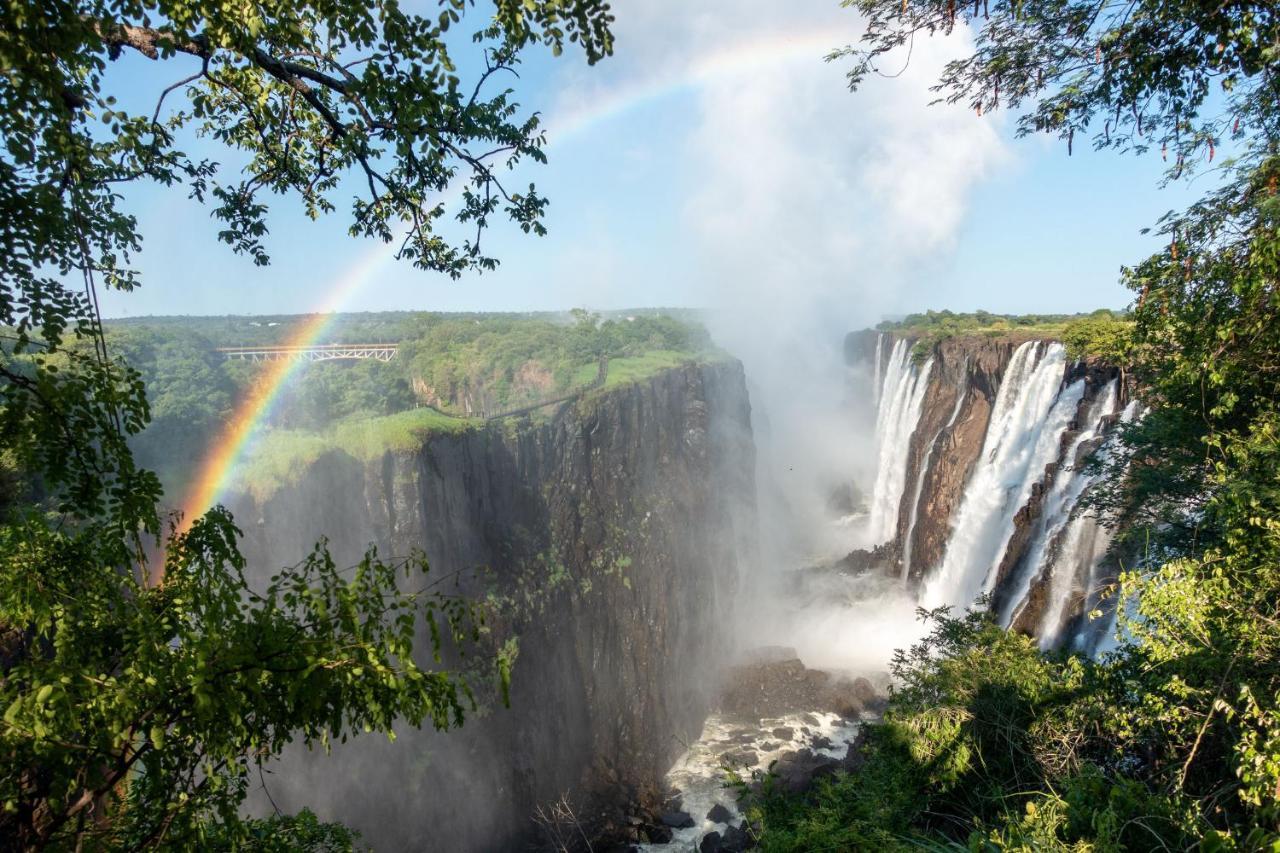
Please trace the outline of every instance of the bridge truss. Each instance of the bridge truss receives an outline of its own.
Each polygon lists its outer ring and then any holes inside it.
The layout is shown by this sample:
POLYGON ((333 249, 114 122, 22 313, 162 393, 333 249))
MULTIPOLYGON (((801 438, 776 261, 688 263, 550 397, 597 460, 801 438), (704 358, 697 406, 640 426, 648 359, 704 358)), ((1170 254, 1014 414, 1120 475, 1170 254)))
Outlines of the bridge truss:
POLYGON ((395 357, 397 350, 397 344, 323 344, 307 346, 220 347, 216 349, 225 359, 255 362, 270 362, 288 360, 300 360, 314 362, 340 360, 372 359, 386 362, 395 357))

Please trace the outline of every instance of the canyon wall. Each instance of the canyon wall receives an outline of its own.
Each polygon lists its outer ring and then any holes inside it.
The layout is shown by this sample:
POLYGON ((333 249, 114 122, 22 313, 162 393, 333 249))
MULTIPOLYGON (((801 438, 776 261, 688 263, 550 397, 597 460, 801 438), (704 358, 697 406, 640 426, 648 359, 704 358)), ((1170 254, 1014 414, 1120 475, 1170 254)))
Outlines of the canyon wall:
POLYGON ((331 757, 298 751, 285 757, 265 783, 275 805, 288 812, 309 803, 322 817, 350 824, 378 849, 514 850, 539 840, 538 810, 549 816, 557 802, 570 806, 589 834, 607 830, 620 805, 657 797, 663 774, 686 743, 697 737, 718 683, 716 664, 727 659, 735 593, 755 554, 754 456, 749 406, 741 364, 727 361, 671 369, 651 378, 593 394, 534 420, 492 422, 482 429, 427 437, 415 453, 388 453, 370 464, 332 453, 299 472, 297 482, 259 500, 244 494, 229 503, 245 533, 245 551, 252 565, 266 570, 296 562, 323 533, 339 561, 354 562, 371 542, 386 556, 422 549, 431 563, 431 578, 448 578, 448 589, 501 602, 491 642, 519 639, 508 708, 482 694, 483 708, 454 733, 401 732, 395 745, 368 736, 337 747, 331 757))
POLYGON ((849 334, 844 347, 848 363, 869 367, 874 376, 872 404, 878 408, 877 437, 880 471, 893 470, 896 476, 878 476, 869 502, 870 543, 882 570, 897 575, 916 590, 922 605, 964 607, 986 594, 1001 624, 1038 636, 1045 647, 1067 644, 1089 647, 1099 639, 1099 629, 1083 616, 1098 605, 1098 591, 1116 575, 1106 553, 1111 531, 1080 502, 1097 477, 1084 463, 1113 434, 1116 422, 1134 416, 1121 368, 1091 360, 1070 360, 1060 342, 1016 332, 993 337, 952 337, 927 345, 890 333, 863 331, 849 334))

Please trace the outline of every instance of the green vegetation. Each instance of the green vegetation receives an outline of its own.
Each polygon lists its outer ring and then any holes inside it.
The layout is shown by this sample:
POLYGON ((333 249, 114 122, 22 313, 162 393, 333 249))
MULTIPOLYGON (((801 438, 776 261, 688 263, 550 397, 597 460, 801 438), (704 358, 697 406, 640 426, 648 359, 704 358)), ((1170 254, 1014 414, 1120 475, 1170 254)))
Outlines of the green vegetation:
POLYGON ((1128 569, 1109 593, 1118 607, 1120 645, 1097 661, 1064 652, 1044 655, 1027 639, 1000 631, 983 612, 960 619, 933 612, 934 634, 894 661, 899 684, 882 724, 870 728, 865 766, 798 798, 766 793, 754 806, 765 850, 945 849, 1038 851, 1184 850, 1255 851, 1280 849, 1280 299, 1280 21, 1272 5, 994 1, 982 8, 936 2, 850 0, 870 21, 851 76, 855 84, 872 71, 876 58, 922 30, 950 32, 958 18, 968 20, 974 51, 947 66, 940 84, 943 99, 989 109, 1024 106, 1022 132, 1053 132, 1070 141, 1093 127, 1097 146, 1166 150, 1172 180, 1187 174, 1231 140, 1234 157, 1220 171, 1221 187, 1159 225, 1168 247, 1123 273, 1136 298, 1129 318, 1080 317, 1061 330, 1075 352, 1125 359, 1148 413, 1121 433, 1123 448, 1093 500, 1121 524, 1116 546, 1128 569))
POLYGON ((985 311, 957 313, 946 310, 912 314, 898 321, 883 321, 875 327, 879 330, 896 332, 916 339, 912 357, 920 361, 939 343, 950 338, 975 336, 1023 340, 1029 338, 1053 338, 1065 340, 1074 357, 1094 355, 1120 363, 1125 353, 1122 338, 1129 324, 1122 314, 1104 308, 1087 314, 1037 314, 1021 315, 997 314, 985 311))
MULTIPOLYGON (((438 314, 406 311, 336 316, 324 341, 365 340, 368 329, 381 329, 378 341, 400 345, 394 359, 298 364, 263 419, 264 435, 253 445, 250 462, 238 475, 246 488, 262 496, 299 474, 302 466, 329 451, 341 451, 363 460, 387 451, 419 447, 425 435, 469 428, 471 416, 516 408, 564 395, 595 382, 602 356, 608 359, 607 388, 641 378, 713 352, 706 331, 696 322, 666 311, 643 309, 603 317, 583 311, 560 314, 438 314)), ((288 339, 299 318, 210 318, 190 317, 108 323, 106 341, 110 352, 122 354, 144 382, 152 412, 151 424, 130 442, 140 463, 158 472, 168 492, 181 495, 194 465, 270 365, 222 358, 215 347, 241 341, 226 336, 247 329, 272 329, 267 343, 288 339)))
POLYGON ((1132 324, 1121 314, 1104 308, 1087 314, 1046 314, 1012 315, 987 312, 957 313, 946 310, 907 315, 903 320, 882 322, 875 327, 881 331, 890 331, 910 336, 916 340, 911 357, 921 362, 937 344, 950 338, 975 336, 1021 340, 1032 338, 1056 338, 1067 343, 1072 358, 1095 356, 1116 364, 1123 364, 1127 356, 1126 336, 1132 324))
POLYGON ((283 485, 297 482, 311 464, 326 454, 337 452, 365 462, 388 452, 408 452, 420 448, 428 435, 462 433, 479 425, 481 421, 448 416, 427 407, 379 417, 355 418, 318 431, 278 429, 266 431, 254 444, 245 463, 237 468, 230 487, 248 492, 261 499, 266 497, 283 485))
POLYGON ((447 412, 464 413, 480 410, 498 410, 526 405, 593 382, 601 357, 610 359, 610 381, 616 384, 614 361, 641 363, 620 366, 620 371, 658 370, 679 360, 650 354, 675 352, 688 359, 710 348, 708 333, 698 325, 661 312, 637 311, 605 319, 580 309, 573 312, 568 324, 540 317, 437 317, 402 345, 403 369, 408 372, 422 400, 447 412))
POLYGON ((1095 357, 1114 365, 1128 365, 1132 358, 1132 338, 1134 331, 1134 321, 1114 316, 1111 312, 1101 311, 1067 323, 1060 335, 1071 358, 1095 357))
MULTIPOLYGON (((0 234, 0 528, 0 838, 12 849, 345 849, 352 835, 309 816, 250 822, 239 811, 253 772, 293 743, 319 747, 366 731, 392 737, 394 725, 449 727, 461 724, 479 683, 506 684, 511 657, 485 654, 463 674, 439 664, 477 643, 480 607, 431 589, 421 554, 391 564, 371 551, 356 567, 338 568, 322 545, 260 586, 249 587, 232 517, 219 507, 174 529, 160 516, 161 481, 134 459, 130 444, 154 421, 156 444, 173 443, 186 424, 214 424, 235 397, 237 379, 180 328, 107 340, 97 313, 98 287, 130 289, 141 283, 134 257, 142 240, 125 199, 134 183, 153 182, 211 204, 223 243, 265 265, 268 202, 293 195, 311 217, 327 214, 353 193, 351 233, 400 242, 399 255, 423 269, 452 275, 497 264, 478 244, 485 227, 500 217, 539 235, 546 201, 534 191, 512 193, 501 183, 504 169, 544 158, 537 116, 521 117, 508 89, 494 90, 491 75, 510 70, 526 47, 577 44, 593 62, 612 50, 611 14, 602 0, 494 0, 476 21, 471 3, 449 1, 419 16, 392 2, 286 0, 272 4, 138 0, 9 0, 0 32, 0 234), (111 91, 109 64, 124 52, 146 56, 165 87, 159 102, 130 109, 134 93, 111 91), (195 132, 224 147, 233 168, 187 157, 181 141, 195 132), (471 238, 455 242, 438 232, 447 215, 471 238), (149 401, 143 376, 120 356, 143 358, 156 399, 149 401), (466 187, 452 206, 438 201, 450 184, 466 187), (454 52, 472 47, 484 56, 464 63, 454 52), (488 68, 468 81, 457 68, 488 68)), ((382 429, 399 441, 415 425, 395 422, 382 429)), ((347 445, 360 437, 335 431, 335 441, 347 445)))

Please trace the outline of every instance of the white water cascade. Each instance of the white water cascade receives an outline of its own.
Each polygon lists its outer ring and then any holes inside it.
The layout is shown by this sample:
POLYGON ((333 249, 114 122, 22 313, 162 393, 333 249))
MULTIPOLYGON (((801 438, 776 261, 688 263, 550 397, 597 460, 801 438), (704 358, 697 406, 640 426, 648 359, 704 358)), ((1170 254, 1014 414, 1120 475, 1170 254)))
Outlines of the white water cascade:
MULTIPOLYGON (((1041 569, 1047 566, 1047 556, 1061 557, 1065 548, 1075 551, 1067 544, 1074 534, 1078 538, 1083 532, 1067 529, 1079 526, 1074 524, 1073 511, 1079 498, 1095 479, 1091 474, 1076 467, 1082 446, 1098 438, 1103 426, 1103 417, 1115 413, 1119 395, 1118 380, 1112 380, 1104 392, 1090 406, 1085 418, 1085 428, 1074 438, 1063 456, 1064 464, 1042 502, 1040 518, 1023 570, 1011 583, 1011 592, 998 615, 1000 625, 1009 626, 1027 604, 1027 598, 1032 582, 1041 569)), ((1050 599, 1050 609, 1056 605, 1055 596, 1050 599)), ((1051 581, 1057 585, 1060 581, 1055 575, 1051 581)))
POLYGON ((895 341, 887 362, 880 395, 876 429, 878 463, 868 522, 868 541, 874 546, 891 540, 897 526, 899 510, 905 485, 911 439, 917 426, 933 363, 931 358, 920 369, 911 361, 911 343, 901 338, 895 341))
MULTIPOLYGON (((1048 603, 1036 632, 1042 648, 1053 648, 1062 641, 1062 633, 1065 627, 1063 616, 1068 601, 1076 594, 1083 594, 1087 605, 1095 604, 1102 581, 1098 574, 1114 531, 1092 514, 1077 512, 1068 522, 1052 560, 1046 568, 1050 582, 1048 603)), ((1138 403, 1131 400, 1121 415, 1121 423, 1130 423, 1137 413, 1138 403)), ((1109 442, 1101 449, 1102 461, 1107 461, 1114 451, 1114 444, 1109 442)), ((1086 489, 1096 481, 1097 474, 1087 475, 1086 489)), ((1081 635, 1072 640, 1078 646, 1085 632, 1082 627, 1081 635)), ((1086 605, 1086 612, 1094 608, 1086 605)))
POLYGON ((1014 516, 1026 503, 1046 466, 1058 456, 1062 435, 1071 422, 1086 388, 1082 379, 1062 389, 1067 354, 1062 344, 1030 341, 1019 346, 1012 357, 999 388, 979 460, 969 480, 941 565, 926 582, 921 597, 923 605, 931 608, 947 605, 967 606, 994 587, 998 569, 1015 528, 1014 516))

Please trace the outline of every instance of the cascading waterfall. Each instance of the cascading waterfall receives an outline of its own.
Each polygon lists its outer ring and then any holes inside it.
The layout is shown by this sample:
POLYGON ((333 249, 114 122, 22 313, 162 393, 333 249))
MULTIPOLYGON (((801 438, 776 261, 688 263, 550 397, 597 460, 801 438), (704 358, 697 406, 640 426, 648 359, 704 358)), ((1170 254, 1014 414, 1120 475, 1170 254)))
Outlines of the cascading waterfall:
MULTIPOLYGON (((1078 512, 1070 520, 1052 561, 1046 568, 1050 582, 1048 603, 1037 630, 1041 648, 1054 648, 1061 642, 1065 626, 1064 613, 1068 602, 1074 594, 1083 594, 1087 612, 1097 604, 1097 594, 1101 585, 1099 573, 1113 534, 1112 530, 1092 514, 1078 512)), ((1132 400, 1125 408, 1120 419, 1121 423, 1130 423, 1137 413, 1138 403, 1132 400)), ((1114 444, 1107 442, 1100 451, 1104 464, 1114 453, 1114 444)), ((1083 628, 1073 640, 1074 645, 1080 645, 1086 632, 1083 628)), ((1086 489, 1097 480, 1097 474, 1087 477, 1086 489)))
POLYGON ((934 453, 940 438, 953 426, 958 417, 968 393, 967 374, 967 360, 960 372, 967 380, 958 391, 955 405, 947 422, 934 435, 920 466, 911 503, 911 510, 903 544, 901 578, 905 581, 910 575, 915 527, 918 521, 919 507, 925 480, 931 466, 934 453))
POLYGON ((881 399, 881 386, 880 377, 883 341, 884 337, 883 333, 878 333, 876 340, 874 371, 872 380, 873 400, 873 405, 878 407, 881 399))
POLYGON ((911 345, 904 339, 898 339, 894 344, 886 365, 876 426, 878 457, 877 474, 872 496, 868 526, 869 542, 877 545, 890 540, 894 536, 905 483, 910 443, 918 422, 933 363, 931 358, 919 370, 910 360, 911 345))
POLYGON ((1026 502, 1045 467, 1057 457, 1062 435, 1073 418, 1086 386, 1082 379, 1062 390, 1067 354, 1062 344, 1029 341, 1016 348, 999 389, 979 461, 967 484, 966 493, 941 565, 926 582, 921 597, 925 607, 971 604, 982 594, 991 592, 997 578, 997 571, 1014 530, 1014 516, 1026 502))
POLYGON ((876 476, 867 522, 867 546, 892 545, 885 556, 896 556, 904 589, 914 577, 924 577, 914 595, 921 606, 965 608, 986 594, 994 595, 1000 625, 1033 631, 1045 648, 1068 644, 1091 652, 1105 642, 1103 621, 1083 624, 1079 614, 1109 607, 1098 595, 1113 571, 1106 557, 1112 539, 1109 525, 1081 507, 1101 473, 1084 462, 1096 451, 1104 460, 1116 450, 1114 424, 1135 418, 1136 404, 1123 406, 1123 380, 1115 370, 1100 364, 1069 363, 1063 344, 1036 339, 995 353, 979 340, 956 346, 964 361, 953 365, 941 354, 942 376, 932 358, 917 369, 910 358, 914 342, 891 335, 876 336, 876 476), (967 402, 977 400, 974 416, 986 419, 985 433, 955 432, 967 402), (946 535, 941 557, 924 557, 921 542, 935 548, 939 534, 946 535), (946 399, 951 411, 944 420, 938 411, 922 412, 927 397, 931 407, 946 399), (1008 358, 998 378, 991 376, 991 356, 1008 358), (965 465, 967 471, 945 470, 936 481, 929 475, 941 465, 965 465), (946 396, 951 388, 929 388, 957 376, 954 398, 946 396), (940 500, 925 492, 934 481, 943 492, 940 500), (927 524, 928 538, 916 543, 919 529, 927 524), (928 434, 918 432, 925 421, 931 425, 928 434))
MULTIPOLYGON (((1081 448, 1098 438, 1103 428, 1104 417, 1114 414, 1119 398, 1119 380, 1112 380, 1090 407, 1085 418, 1086 427, 1072 441, 1063 457, 1065 464, 1044 499, 1036 536, 1023 563, 1024 569, 1011 585, 1012 590, 998 616, 1000 623, 1006 626, 1012 623, 1026 605, 1033 579, 1047 563, 1046 556, 1060 554, 1069 538, 1083 536, 1082 530, 1063 531, 1073 526, 1073 511, 1079 498, 1095 478, 1079 467, 1081 448)), ((1053 583, 1059 582, 1055 575, 1053 583)))

